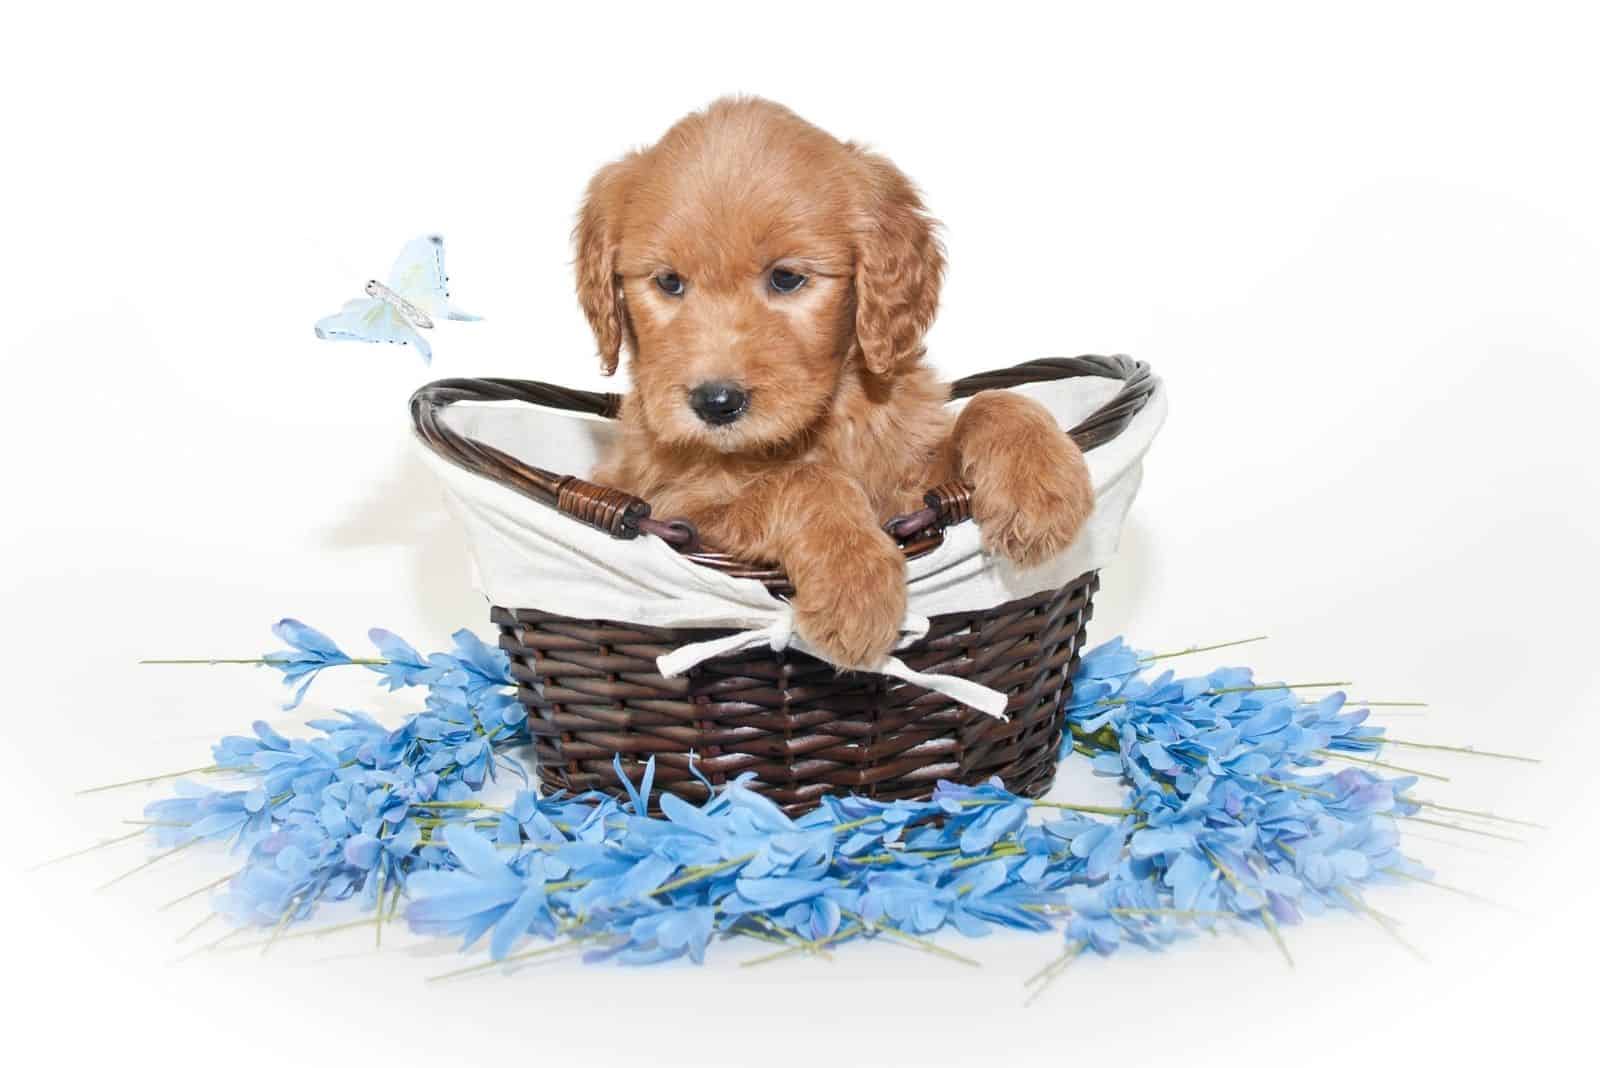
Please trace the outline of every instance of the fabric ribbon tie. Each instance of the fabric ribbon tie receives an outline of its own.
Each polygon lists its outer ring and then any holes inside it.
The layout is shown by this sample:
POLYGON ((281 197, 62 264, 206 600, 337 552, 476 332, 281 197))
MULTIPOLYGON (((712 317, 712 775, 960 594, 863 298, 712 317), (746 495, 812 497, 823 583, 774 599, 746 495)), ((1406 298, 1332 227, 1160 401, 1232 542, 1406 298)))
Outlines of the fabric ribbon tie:
MULTIPOLYGON (((791 606, 785 603, 766 624, 719 638, 688 644, 657 658, 657 668, 665 677, 675 677, 708 660, 764 646, 779 653, 791 647, 831 663, 828 659, 794 630, 794 614, 791 606)), ((890 656, 870 670, 877 674, 902 680, 952 699, 966 706, 1003 720, 1008 699, 1004 693, 956 675, 918 672, 897 657, 890 656)), ((925 617, 908 614, 902 625, 902 637, 896 648, 902 648, 926 635, 930 624, 925 617)))

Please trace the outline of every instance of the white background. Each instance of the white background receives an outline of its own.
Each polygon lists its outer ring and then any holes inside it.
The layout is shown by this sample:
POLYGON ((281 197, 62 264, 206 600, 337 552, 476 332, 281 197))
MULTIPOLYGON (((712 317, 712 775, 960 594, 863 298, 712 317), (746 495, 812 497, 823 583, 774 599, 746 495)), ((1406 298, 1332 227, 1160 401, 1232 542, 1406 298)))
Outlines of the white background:
MULTIPOLYGON (((1590 1023, 1594 937, 1596 407, 1600 400, 1600 210, 1593 22, 1575 5, 1065 5, 687 4, 643 5, 230 5, 33 5, 11 12, 0 48, 5 404, 4 640, 5 998, 9 1058, 282 1064, 438 1062, 779 1064, 1109 1061, 1494 1062, 1548 1057, 1590 1023), (1418 825, 1412 848, 1448 880, 1516 906, 1500 912, 1422 886, 1373 894, 1434 962, 1420 965, 1366 920, 1330 919, 1290 931, 1292 973, 1261 937, 1196 940, 1165 955, 1081 961, 1031 1010, 1019 981, 1056 952, 1056 940, 1010 935, 958 946, 986 962, 978 971, 885 945, 743 970, 731 944, 703 969, 614 970, 570 961, 433 987, 421 978, 455 965, 450 949, 351 933, 170 965, 202 905, 154 906, 227 870, 225 857, 190 853, 97 894, 91 888, 142 858, 132 843, 27 875, 19 869, 114 832, 160 789, 75 798, 77 787, 207 763, 207 742, 262 715, 289 728, 274 678, 247 668, 138 668, 139 656, 252 656, 272 646, 267 624, 293 613, 358 648, 366 627, 383 624, 433 648, 462 624, 490 632, 435 489, 407 453, 406 396, 429 377, 491 373, 599 385, 571 288, 568 236, 579 192, 594 168, 728 90, 769 94, 839 135, 873 142, 917 179, 946 228, 952 266, 931 353, 951 375, 1044 355, 1124 351, 1152 361, 1174 404, 1118 563, 1106 571, 1094 634, 1160 650, 1265 632, 1272 641, 1189 663, 1242 662, 1288 681, 1354 680, 1367 698, 1428 698, 1428 713, 1385 716, 1397 736, 1536 754, 1539 767, 1414 750, 1392 758, 1452 776, 1427 796, 1546 820, 1523 846, 1418 825), (405 350, 314 341, 310 326, 383 271, 406 238, 444 231, 458 303, 487 320, 439 328, 431 370, 405 350)), ((349 676, 317 689, 313 707, 352 702, 396 718, 406 707, 349 676)), ((1106 787, 1072 775, 1058 796, 1091 797, 1106 787)))

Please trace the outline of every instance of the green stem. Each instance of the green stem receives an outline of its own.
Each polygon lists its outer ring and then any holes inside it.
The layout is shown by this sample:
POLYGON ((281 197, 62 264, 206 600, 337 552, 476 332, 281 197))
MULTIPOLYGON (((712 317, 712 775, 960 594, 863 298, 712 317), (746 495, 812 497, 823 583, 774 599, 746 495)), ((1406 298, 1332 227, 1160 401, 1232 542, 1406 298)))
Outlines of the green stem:
POLYGON ((445 973, 427 977, 426 982, 440 982, 492 969, 501 966, 529 960, 559 952, 579 948, 587 944, 605 939, 605 935, 584 935, 573 937, 567 941, 509 955, 497 960, 492 960, 445 973))
POLYGON ((1137 810, 1128 808, 1036 800, 1031 803, 1035 807, 1045 807, 1085 813, 1112 816, 1120 816, 1137 815, 1137 810))
POLYGON ((1349 754, 1327 749, 1317 749, 1312 752, 1324 757, 1344 760, 1353 763, 1382 768, 1433 780, 1443 782, 1450 782, 1449 777, 1417 769, 1409 768, 1379 761, 1374 759, 1361 758, 1349 754))
POLYGON ((165 911, 181 903, 218 886, 232 879, 243 872, 234 872, 217 879, 167 902, 159 907, 157 911, 165 911))
POLYGON ((981 962, 950 950, 929 940, 901 930, 893 926, 878 924, 848 910, 842 910, 843 915, 860 924, 867 930, 879 932, 901 940, 925 951, 972 967, 982 967, 981 962))
POLYGON ((1327 799, 1334 799, 1337 795, 1330 792, 1315 789, 1283 780, 1269 778, 1262 776, 1259 781, 1281 788, 1327 799))
POLYGON ((119 782, 76 791, 78 796, 82 796, 125 787, 162 781, 193 774, 215 773, 233 770, 214 764, 180 771, 119 782))
POLYGON ((1381 744, 1388 744, 1410 748, 1450 752, 1535 764, 1543 763, 1541 759, 1519 755, 1480 750, 1472 747, 1455 746, 1438 744, 1413 742, 1394 738, 1386 735, 1355 739, 1364 742, 1369 741, 1381 744))
POLYGON ((1427 702, 1415 700, 1359 700, 1348 697, 1346 701, 1347 706, 1356 707, 1414 707, 1423 708, 1430 707, 1427 702))
POLYGON ((271 935, 262 946, 261 952, 263 956, 270 950, 292 918, 301 900, 300 896, 296 895, 291 900, 273 930, 271 935))
MULTIPOLYGON (((267 657, 255 658, 149 658, 136 661, 142 665, 281 665, 287 663, 286 659, 267 657)), ((353 658, 328 664, 324 667, 346 666, 382 666, 390 664, 390 660, 383 658, 353 658)))
MULTIPOLYGON (((1267 905, 1257 910, 1262 920, 1287 963, 1293 969, 1295 965, 1275 918, 1267 905)), ((1204 846, 1200 846, 1202 851, 1237 893, 1245 889, 1242 883, 1232 871, 1212 852, 1204 846)))
POLYGON ((189 952, 179 957, 175 963, 180 963, 196 956, 216 949, 244 932, 247 928, 239 927, 231 930, 209 943, 202 944, 189 952))
POLYGON ((821 947, 820 941, 805 938, 794 932, 780 926, 759 913, 746 913, 743 918, 759 925, 782 940, 794 943, 794 948, 816 954, 827 960, 832 960, 832 954, 821 947))
POLYGON ((1491 812, 1453 807, 1408 795, 1401 795, 1399 799, 1440 811, 1543 830, 1548 830, 1547 825, 1525 820, 1496 815, 1491 812))
POLYGON ((463 809, 480 809, 501 814, 508 812, 505 808, 474 801, 412 801, 409 806, 415 808, 463 809))
POLYGON ((103 840, 93 845, 44 861, 27 870, 30 872, 37 871, 131 839, 144 834, 146 830, 142 829, 112 838, 103 840))
POLYGON ((218 918, 220 914, 215 912, 208 912, 197 922, 183 932, 175 941, 177 944, 181 944, 194 934, 214 920, 218 918))
MULTIPOLYGON (((233 950, 242 950, 268 947, 275 942, 282 942, 305 938, 314 938, 345 930, 367 927, 371 922, 370 918, 362 917, 361 919, 305 930, 281 934, 273 938, 248 943, 229 948, 233 950)), ((237 930, 244 931, 245 927, 237 930)))
POLYGON ((1294 684, 1264 684, 1236 687, 1229 687, 1206 691, 1207 696, 1223 695, 1232 693, 1315 688, 1335 688, 1354 684, 1349 681, 1331 681, 1294 684))
POLYGON ((1368 905, 1364 900, 1344 887, 1339 887, 1339 892, 1351 907, 1365 914, 1405 949, 1423 963, 1429 963, 1428 959, 1420 950, 1401 935, 1395 922, 1389 917, 1368 905))
POLYGON ((744 864, 755 858, 757 854, 752 852, 714 865, 688 869, 683 876, 664 884, 649 892, 646 897, 659 896, 730 869, 744 864))
POLYGON ((1233 647, 1256 642, 1268 639, 1267 634, 1253 637, 1228 641, 1212 644, 1189 647, 1185 649, 1151 655, 1140 659, 1137 663, 1146 664, 1161 660, 1185 656, 1198 653, 1233 647))
POLYGON ((1433 820, 1420 816, 1411 815, 1396 817, 1427 825, 1448 829, 1460 832, 1518 844, 1526 844, 1525 840, 1480 829, 1461 826, 1447 821, 1433 820))
MULTIPOLYGON (((741 962, 741 967, 758 965, 800 952, 803 947, 794 945, 787 945, 783 949, 741 962)), ((833 934, 817 942, 818 948, 824 948, 864 930, 861 924, 853 921, 833 934)))
POLYGON ((1025 986, 1038 982, 1038 985, 1024 1001, 1024 1007, 1031 1005, 1070 965, 1081 954, 1085 943, 1076 942, 1069 945, 1063 954, 1025 982, 1025 986))
POLYGON ((191 840, 154 856, 132 869, 120 875, 97 887, 97 891, 102 891, 146 869, 164 859, 184 850, 197 843, 201 839, 191 839, 191 840))
POLYGON ((1395 868, 1385 868, 1384 872, 1401 878, 1460 896, 1473 901, 1506 911, 1516 911, 1509 906, 1465 889, 1442 883, 1395 868))

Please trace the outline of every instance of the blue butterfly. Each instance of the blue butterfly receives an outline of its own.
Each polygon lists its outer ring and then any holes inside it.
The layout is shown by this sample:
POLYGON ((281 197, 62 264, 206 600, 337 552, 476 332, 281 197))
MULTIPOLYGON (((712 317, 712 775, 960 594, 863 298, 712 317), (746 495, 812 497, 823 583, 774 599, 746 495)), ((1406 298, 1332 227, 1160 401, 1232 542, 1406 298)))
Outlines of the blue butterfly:
POLYGON ((316 337, 329 340, 352 340, 413 345, 427 363, 431 361, 431 346, 418 331, 432 328, 436 318, 476 322, 480 317, 462 312, 450 303, 443 257, 443 237, 429 234, 406 243, 385 283, 370 279, 365 286, 366 297, 348 301, 340 311, 315 323, 316 337))

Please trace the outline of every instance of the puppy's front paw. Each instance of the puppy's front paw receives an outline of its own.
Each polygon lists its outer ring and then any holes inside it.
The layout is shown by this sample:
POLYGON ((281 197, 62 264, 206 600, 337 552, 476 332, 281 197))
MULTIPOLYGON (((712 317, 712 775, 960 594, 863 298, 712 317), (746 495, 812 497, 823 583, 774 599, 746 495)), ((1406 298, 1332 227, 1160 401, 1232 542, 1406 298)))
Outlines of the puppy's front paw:
POLYGON ((1038 566, 1066 549, 1074 540, 1093 507, 1093 490, 1086 464, 1078 446, 1052 425, 1048 434, 1027 434, 1023 447, 1008 451, 976 474, 972 514, 979 525, 985 548, 1024 567, 1038 566))
POLYGON ((797 632, 834 664, 846 668, 877 666, 897 643, 906 608, 905 561, 899 549, 884 532, 869 528, 839 533, 825 541, 819 540, 786 562, 796 588, 793 600, 797 632))

